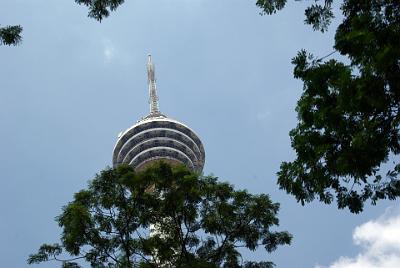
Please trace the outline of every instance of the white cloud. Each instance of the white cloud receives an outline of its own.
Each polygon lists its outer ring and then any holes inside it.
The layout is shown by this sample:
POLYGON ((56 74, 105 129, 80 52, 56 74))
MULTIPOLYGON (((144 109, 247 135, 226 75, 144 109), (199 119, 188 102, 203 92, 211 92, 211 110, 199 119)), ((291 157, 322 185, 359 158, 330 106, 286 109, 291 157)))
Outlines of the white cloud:
POLYGON ((104 50, 104 56, 107 61, 111 60, 114 56, 114 48, 110 47, 105 47, 104 50))
POLYGON ((269 111, 262 111, 264 112, 260 112, 257 114, 256 115, 257 120, 262 121, 266 120, 271 116, 271 112, 269 111))
POLYGON ((111 41, 107 39, 103 40, 103 50, 104 60, 107 62, 109 62, 114 59, 116 55, 116 51, 115 47, 111 41))
POLYGON ((354 257, 341 257, 329 266, 316 266, 316 268, 320 268, 324 267, 329 268, 400 268, 400 215, 399 211, 392 208, 389 208, 384 215, 375 220, 369 221, 361 225, 356 227, 353 233, 353 240, 355 244, 361 246, 363 249, 361 253, 354 257))

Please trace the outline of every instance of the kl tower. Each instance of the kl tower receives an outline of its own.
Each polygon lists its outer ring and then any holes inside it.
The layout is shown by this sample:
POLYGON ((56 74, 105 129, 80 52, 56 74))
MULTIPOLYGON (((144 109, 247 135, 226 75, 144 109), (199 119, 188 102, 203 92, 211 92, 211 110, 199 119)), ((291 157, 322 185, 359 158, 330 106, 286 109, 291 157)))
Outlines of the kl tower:
POLYGON ((169 118, 160 112, 158 102, 155 73, 155 68, 150 54, 148 58, 147 68, 150 114, 140 119, 137 123, 118 135, 118 139, 114 148, 113 155, 113 167, 123 164, 130 164, 136 170, 142 170, 156 161, 163 161, 173 165, 182 164, 194 172, 201 172, 205 162, 205 154, 203 145, 197 134, 187 126, 180 122, 169 118))

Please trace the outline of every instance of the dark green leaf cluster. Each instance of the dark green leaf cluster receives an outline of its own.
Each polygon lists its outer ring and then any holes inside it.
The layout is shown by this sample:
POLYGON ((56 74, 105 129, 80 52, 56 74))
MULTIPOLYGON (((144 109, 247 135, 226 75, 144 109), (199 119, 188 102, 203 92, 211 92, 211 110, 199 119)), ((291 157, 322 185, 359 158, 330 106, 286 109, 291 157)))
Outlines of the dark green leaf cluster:
POLYGON ((290 132, 293 147, 298 155, 294 162, 284 162, 281 166, 278 182, 280 186, 304 204, 317 197, 325 203, 331 203, 335 193, 339 209, 348 207, 351 212, 357 213, 363 211, 363 204, 370 199, 374 205, 380 198, 394 200, 400 196, 400 163, 393 162, 393 168, 384 176, 380 175, 381 166, 391 158, 396 159, 400 152, 400 2, 396 0, 372 1, 347 0, 343 2, 342 9, 345 18, 336 31, 335 40, 335 49, 350 59, 351 64, 345 64, 335 60, 324 61, 316 59, 303 50, 293 59, 294 69, 294 76, 304 82, 304 91, 297 105, 299 125, 290 132))
POLYGON ((79 267, 75 260, 82 258, 93 267, 139 267, 143 268, 160 267, 191 267, 208 268, 227 267, 268 268, 274 265, 269 262, 242 262, 240 248, 255 250, 261 246, 269 252, 273 251, 280 245, 289 244, 292 236, 286 232, 271 231, 272 227, 277 226, 279 222, 277 216, 279 205, 272 202, 267 195, 252 195, 245 191, 236 191, 229 183, 219 183, 215 177, 203 177, 190 171, 184 167, 172 167, 164 163, 159 163, 137 174, 129 165, 103 171, 90 182, 88 189, 76 193, 73 201, 63 208, 63 213, 56 219, 62 229, 61 245, 43 245, 38 253, 29 256, 28 263, 38 263, 51 260, 60 260, 65 267, 79 267), (62 259, 63 254, 69 255, 72 259, 62 259))
POLYGON ((19 45, 22 40, 21 33, 23 29, 20 25, 16 25, 18 26, 10 26, 0 27, 0 45, 19 45))
MULTIPOLYGON (((326 31, 331 21, 334 17, 331 4, 332 4, 333 0, 323 0, 325 1, 318 0, 314 0, 315 3, 310 6, 306 8, 305 13, 306 18, 304 22, 312 26, 314 30, 319 30, 323 32, 326 31), (321 1, 324 4, 320 4, 321 1)), ((262 14, 267 14, 269 15, 277 12, 285 7, 287 0, 257 0, 256 5, 262 9, 262 14)))
POLYGON ((101 22, 103 19, 108 17, 111 11, 116 11, 117 7, 124 3, 124 0, 75 0, 76 3, 87 6, 89 9, 88 17, 93 18, 101 22))
POLYGON ((284 8, 286 4, 287 0, 257 0, 256 5, 261 8, 264 14, 268 14, 269 15, 275 13, 280 10, 284 8))
POLYGON ((305 14, 306 17, 305 22, 307 24, 312 25, 312 26, 314 30, 318 30, 322 32, 326 31, 331 21, 334 17, 332 10, 331 3, 332 5, 333 0, 325 0, 323 5, 319 4, 314 4, 307 8, 306 7, 305 14))

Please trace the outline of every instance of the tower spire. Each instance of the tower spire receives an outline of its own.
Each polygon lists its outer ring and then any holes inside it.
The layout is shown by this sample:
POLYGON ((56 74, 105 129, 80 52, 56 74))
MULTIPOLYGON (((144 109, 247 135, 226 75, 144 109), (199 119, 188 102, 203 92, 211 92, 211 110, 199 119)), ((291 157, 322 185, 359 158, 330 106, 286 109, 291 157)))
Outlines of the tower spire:
POLYGON ((155 115, 160 113, 158 105, 158 99, 156 87, 155 68, 153 63, 152 62, 152 58, 150 54, 148 56, 147 70, 148 78, 149 99, 150 109, 150 115, 155 115))

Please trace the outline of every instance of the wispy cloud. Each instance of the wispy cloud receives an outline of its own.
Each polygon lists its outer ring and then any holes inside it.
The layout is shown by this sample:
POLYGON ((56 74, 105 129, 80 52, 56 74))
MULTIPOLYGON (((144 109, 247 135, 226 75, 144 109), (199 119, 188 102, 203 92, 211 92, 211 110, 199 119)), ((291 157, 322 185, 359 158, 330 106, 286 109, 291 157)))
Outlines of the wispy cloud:
POLYGON ((261 121, 265 121, 266 120, 271 116, 271 112, 269 111, 262 111, 264 112, 260 112, 256 114, 256 116, 257 120, 261 121))
POLYGON ((103 39, 103 54, 105 62, 109 62, 113 60, 116 56, 116 52, 117 52, 115 47, 113 43, 109 39, 105 39, 104 41, 103 39))
POLYGON ((353 240, 355 244, 362 247, 363 249, 361 253, 354 257, 343 256, 330 265, 328 266, 316 266, 316 268, 380 268, 396 268, 400 267, 400 215, 399 211, 392 208, 389 208, 384 215, 375 220, 369 221, 361 225, 356 227, 353 233, 353 240))

